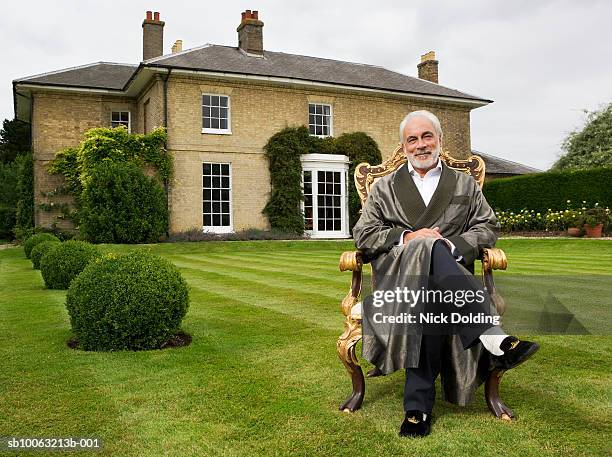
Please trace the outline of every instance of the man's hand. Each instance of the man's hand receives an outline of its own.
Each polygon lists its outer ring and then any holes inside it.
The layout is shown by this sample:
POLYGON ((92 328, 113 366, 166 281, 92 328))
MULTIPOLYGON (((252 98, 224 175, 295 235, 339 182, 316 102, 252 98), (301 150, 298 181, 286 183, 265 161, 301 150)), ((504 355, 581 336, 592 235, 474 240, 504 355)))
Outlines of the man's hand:
POLYGON ((425 228, 413 232, 405 233, 403 240, 403 244, 407 244, 410 240, 420 238, 433 238, 438 239, 443 238, 439 231, 439 227, 434 227, 433 229, 425 228))

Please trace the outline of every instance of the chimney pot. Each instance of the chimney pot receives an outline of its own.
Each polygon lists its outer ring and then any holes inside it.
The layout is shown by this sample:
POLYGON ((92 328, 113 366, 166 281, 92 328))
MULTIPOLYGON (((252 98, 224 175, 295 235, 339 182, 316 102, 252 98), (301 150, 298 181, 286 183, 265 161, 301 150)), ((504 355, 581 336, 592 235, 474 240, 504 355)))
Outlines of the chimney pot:
POLYGON ((245 11, 246 13, 247 18, 251 18, 252 17, 251 14, 252 13, 251 10, 247 10, 245 11))
POLYGON ((242 12, 241 15, 241 22, 245 22, 244 21, 246 17, 246 12, 242 12))
POLYGON ((417 65, 418 71, 418 78, 429 81, 438 84, 438 62, 435 57, 435 51, 429 51, 421 56, 421 62, 417 65))
POLYGON ((152 20, 152 11, 146 11, 146 20, 152 20))
POLYGON ((154 19, 155 21, 159 21, 160 19, 160 13, 158 12, 154 12, 154 19))
POLYGON ((178 39, 178 41, 177 39, 172 47, 172 53, 181 52, 182 50, 182 40, 178 39))
POLYGON ((252 11, 252 18, 258 20, 258 12, 259 11, 256 10, 252 11))

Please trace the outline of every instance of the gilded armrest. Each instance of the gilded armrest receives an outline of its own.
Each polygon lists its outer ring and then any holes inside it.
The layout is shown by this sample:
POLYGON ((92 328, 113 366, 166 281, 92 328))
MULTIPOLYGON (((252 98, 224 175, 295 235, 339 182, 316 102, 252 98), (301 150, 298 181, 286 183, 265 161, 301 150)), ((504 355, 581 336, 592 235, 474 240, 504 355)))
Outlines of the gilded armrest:
POLYGON ((347 317, 354 305, 356 305, 360 297, 362 281, 362 269, 363 265, 362 254, 360 251, 353 251, 351 252, 345 252, 341 255, 339 265, 340 271, 352 271, 352 280, 351 287, 348 293, 341 303, 341 312, 347 317))
POLYGON ((497 292, 493 278, 493 270, 505 270, 507 267, 507 259, 504 251, 498 248, 484 248, 482 256, 482 268, 483 282, 499 315, 501 316, 505 313, 506 306, 505 302, 501 296, 497 292))

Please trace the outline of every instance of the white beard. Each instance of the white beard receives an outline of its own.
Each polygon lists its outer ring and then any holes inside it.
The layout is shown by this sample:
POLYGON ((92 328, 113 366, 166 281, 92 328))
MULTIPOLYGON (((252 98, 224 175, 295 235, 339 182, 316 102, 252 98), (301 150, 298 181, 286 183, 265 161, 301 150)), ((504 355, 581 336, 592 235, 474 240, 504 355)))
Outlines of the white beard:
POLYGON ((410 154, 407 154, 409 160, 413 168, 421 170, 433 168, 437 163, 439 158, 440 152, 440 147, 438 146, 432 151, 428 159, 424 161, 417 158, 410 154))

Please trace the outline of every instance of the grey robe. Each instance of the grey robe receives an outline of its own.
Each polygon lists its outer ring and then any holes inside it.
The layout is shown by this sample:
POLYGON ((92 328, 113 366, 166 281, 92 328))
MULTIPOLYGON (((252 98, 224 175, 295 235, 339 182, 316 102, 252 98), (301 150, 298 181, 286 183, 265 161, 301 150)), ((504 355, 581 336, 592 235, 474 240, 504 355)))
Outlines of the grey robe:
MULTIPOLYGON (((428 206, 425 205, 406 165, 378 180, 372 188, 363 209, 361 217, 353 229, 356 246, 364 254, 366 263, 371 261, 375 280, 385 275, 396 278, 395 286, 416 289, 420 287, 417 279, 429 274, 431 251, 435 239, 419 239, 410 241, 407 245, 397 246, 403 231, 439 227, 442 236, 452 241, 463 257, 466 268, 462 268, 463 273, 470 276, 474 263, 483 247, 492 247, 497 239, 498 225, 497 220, 475 180, 467 174, 450 169, 443 163, 439 184, 428 206)), ((458 335, 448 337, 443 350, 441 375, 446 400, 463 405, 471 402, 475 390, 484 380, 490 366, 490 356, 479 343, 465 350, 458 335)), ((375 335, 363 333, 363 356, 386 374, 405 368, 418 366, 420 354, 421 333, 416 329, 407 335, 375 335)))

